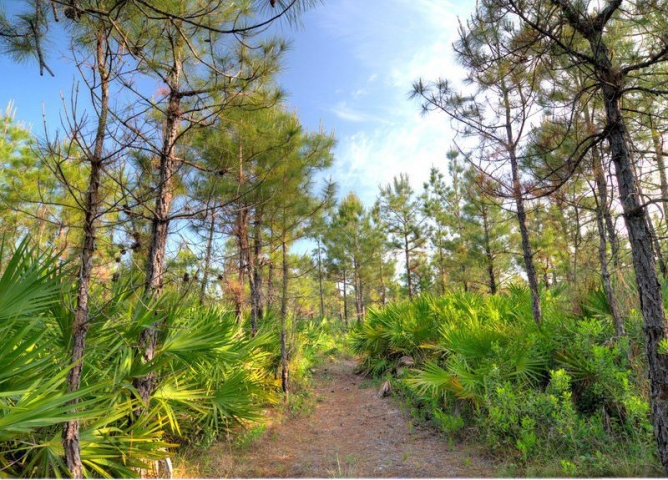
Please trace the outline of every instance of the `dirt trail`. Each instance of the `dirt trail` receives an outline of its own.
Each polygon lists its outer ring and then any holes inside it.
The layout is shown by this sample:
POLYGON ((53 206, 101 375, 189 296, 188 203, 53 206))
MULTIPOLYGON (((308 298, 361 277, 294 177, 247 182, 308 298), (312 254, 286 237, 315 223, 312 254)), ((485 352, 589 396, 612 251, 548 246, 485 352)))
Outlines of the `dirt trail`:
POLYGON ((198 472, 199 476, 247 478, 252 477, 340 477, 489 477, 495 474, 492 464, 471 447, 452 445, 431 428, 416 426, 408 413, 403 412, 395 399, 378 397, 376 388, 370 388, 368 382, 353 373, 354 361, 342 361, 318 368, 314 375, 317 403, 313 413, 292 418, 267 428, 262 437, 243 449, 222 442, 215 445, 208 458, 206 467, 198 472))

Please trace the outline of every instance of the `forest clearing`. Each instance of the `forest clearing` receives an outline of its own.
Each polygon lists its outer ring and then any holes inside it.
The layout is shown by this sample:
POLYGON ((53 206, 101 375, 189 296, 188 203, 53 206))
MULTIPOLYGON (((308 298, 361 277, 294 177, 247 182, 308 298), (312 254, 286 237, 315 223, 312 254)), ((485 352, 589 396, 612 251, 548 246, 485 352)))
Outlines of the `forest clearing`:
POLYGON ((0 478, 162 478, 170 475, 212 477, 526 477, 658 477, 668 475, 668 178, 665 142, 668 131, 668 5, 652 0, 395 0, 19 0, 0 4, 0 67, 4 71, 0 128, 0 478))

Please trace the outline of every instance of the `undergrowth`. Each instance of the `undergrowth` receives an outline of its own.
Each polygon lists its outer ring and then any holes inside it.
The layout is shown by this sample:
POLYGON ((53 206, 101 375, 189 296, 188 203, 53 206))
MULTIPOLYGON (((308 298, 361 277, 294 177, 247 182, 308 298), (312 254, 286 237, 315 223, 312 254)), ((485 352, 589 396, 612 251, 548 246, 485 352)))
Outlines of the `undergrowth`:
MULTIPOLYGON (((528 290, 514 286, 504 295, 484 296, 472 293, 454 293, 440 298, 424 297, 371 312, 366 323, 357 327, 351 334, 353 349, 361 357, 360 368, 371 376, 392 378, 394 392, 399 392, 413 416, 437 426, 448 441, 472 439, 483 442, 499 461, 500 474, 514 476, 661 476, 663 471, 658 461, 650 423, 641 319, 633 310, 626 320, 627 337, 616 340, 610 319, 596 294, 597 314, 574 315, 561 291, 542 292, 544 319, 540 328, 532 320, 528 290)), ((580 310, 587 312, 588 299, 584 298, 580 310)))
MULTIPOLYGON (((216 466, 218 449, 232 450, 240 454, 252 448, 255 442, 267 434, 267 422, 282 422, 286 418, 311 415, 318 400, 313 389, 313 373, 323 362, 351 354, 345 338, 345 333, 337 323, 325 319, 309 321, 294 319, 289 323, 290 393, 287 397, 279 394, 279 401, 266 404, 265 414, 259 417, 256 421, 239 424, 220 439, 210 449, 210 444, 202 445, 192 445, 181 451, 175 460, 175 471, 178 477, 202 477, 221 476, 216 466)), ((272 337, 271 346, 267 349, 273 353, 268 364, 273 372, 277 395, 280 389, 280 340, 278 326, 279 322, 273 321, 273 316, 270 312, 261 323, 265 326, 260 330, 272 337)))

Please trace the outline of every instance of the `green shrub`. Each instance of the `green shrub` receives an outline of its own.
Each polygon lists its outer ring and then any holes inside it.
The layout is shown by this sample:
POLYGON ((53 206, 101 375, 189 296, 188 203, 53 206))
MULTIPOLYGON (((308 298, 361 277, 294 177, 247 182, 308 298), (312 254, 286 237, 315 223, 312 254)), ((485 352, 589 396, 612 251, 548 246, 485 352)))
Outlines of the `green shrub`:
POLYGON ((544 316, 542 325, 538 328, 533 321, 528 288, 513 286, 503 295, 485 296, 472 293, 457 293, 438 298, 427 297, 375 311, 367 323, 353 331, 353 349, 361 358, 361 370, 376 376, 393 374, 400 391, 412 406, 413 415, 431 420, 449 436, 472 427, 517 475, 649 475, 662 473, 656 458, 649 415, 642 341, 642 323, 633 312, 627 322, 628 338, 616 339, 611 321, 606 315, 600 292, 594 292, 591 300, 583 299, 594 319, 569 313, 569 300, 562 297, 562 289, 541 292, 544 316), (407 355, 413 360, 407 373, 399 366, 407 355))
POLYGON ((4 475, 16 477, 67 477, 61 442, 62 423, 73 416, 69 400, 78 399, 76 416, 81 422, 81 454, 87 476, 138 477, 141 469, 152 469, 154 461, 167 457, 172 446, 190 442, 207 443, 231 426, 259 418, 262 407, 274 396, 275 386, 270 369, 269 336, 248 337, 237 324, 233 314, 216 308, 194 308, 194 301, 170 295, 149 304, 136 296, 133 279, 116 283, 110 292, 94 292, 81 386, 77 392, 67 393, 73 305, 72 287, 56 256, 38 253, 23 243, 12 255, 0 275, 0 333, 4 340, 0 345, 0 464, 4 475), (153 324, 158 316, 162 319, 160 343, 153 361, 146 363, 138 352, 137 342, 141 331, 153 324), (143 406, 133 386, 133 380, 150 373, 157 375, 158 383, 149 404, 143 406), (136 419, 134 413, 141 406, 146 412, 136 419))

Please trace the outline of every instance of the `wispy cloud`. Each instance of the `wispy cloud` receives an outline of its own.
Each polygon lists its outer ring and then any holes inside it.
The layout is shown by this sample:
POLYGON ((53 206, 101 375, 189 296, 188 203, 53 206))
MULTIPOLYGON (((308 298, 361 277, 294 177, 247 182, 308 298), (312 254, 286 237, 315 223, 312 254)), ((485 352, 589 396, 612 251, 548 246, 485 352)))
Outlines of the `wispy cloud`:
POLYGON ((419 102, 409 100, 411 85, 417 79, 434 80, 440 77, 459 79, 464 73, 456 63, 452 46, 457 37, 458 17, 465 21, 474 8, 474 0, 461 2, 437 0, 342 0, 328 4, 319 20, 320 26, 349 55, 347 68, 342 66, 341 71, 356 81, 348 88, 337 91, 337 97, 331 99, 328 110, 344 123, 342 128, 337 128, 338 143, 332 177, 339 182, 342 197, 352 190, 369 206, 378 195, 378 186, 386 184, 401 173, 409 174, 414 189, 421 190, 432 165, 445 171, 445 154, 451 146, 454 135, 446 116, 435 114, 421 116, 419 102))
POLYGON ((424 182, 428 179, 429 170, 433 165, 445 170, 445 154, 450 146, 450 140, 447 134, 447 126, 438 117, 430 118, 413 118, 413 122, 400 122, 389 127, 357 132, 339 139, 339 146, 337 150, 337 161, 331 175, 339 182, 341 196, 345 196, 350 191, 355 191, 365 204, 370 205, 375 201, 378 193, 378 187, 389 183, 401 173, 408 173, 415 191, 420 191, 424 182))
MULTIPOLYGON (((380 116, 374 114, 372 108, 362 109, 354 108, 349 105, 347 101, 341 101, 329 110, 340 119, 346 121, 358 123, 381 124, 387 123, 387 120, 380 116)), ((354 91, 352 96, 355 97, 354 91)))

